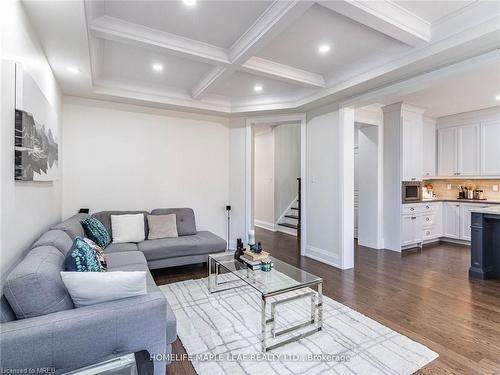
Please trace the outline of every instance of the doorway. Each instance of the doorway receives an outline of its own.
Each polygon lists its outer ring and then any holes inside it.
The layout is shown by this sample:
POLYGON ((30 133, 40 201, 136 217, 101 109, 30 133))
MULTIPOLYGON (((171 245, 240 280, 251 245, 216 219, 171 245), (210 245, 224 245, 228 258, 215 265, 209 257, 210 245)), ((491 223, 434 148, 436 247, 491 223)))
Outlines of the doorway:
POLYGON ((383 207, 382 184, 382 135, 382 115, 377 107, 356 109, 355 120, 354 155, 354 233, 359 245, 376 249, 383 248, 382 231, 382 211, 383 207))
POLYGON ((246 148, 246 222, 247 234, 257 226, 275 232, 282 232, 296 237, 303 254, 306 236, 305 209, 305 179, 301 178, 306 173, 305 152, 306 123, 304 114, 294 115, 274 116, 267 118, 259 118, 247 119, 246 148))

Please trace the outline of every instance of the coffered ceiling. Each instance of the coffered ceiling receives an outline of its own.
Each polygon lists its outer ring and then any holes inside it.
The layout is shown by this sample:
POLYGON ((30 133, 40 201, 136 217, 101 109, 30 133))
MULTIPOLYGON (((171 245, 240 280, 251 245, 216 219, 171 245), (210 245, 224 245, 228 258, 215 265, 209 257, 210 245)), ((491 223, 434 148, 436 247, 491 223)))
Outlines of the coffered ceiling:
POLYGON ((340 100, 456 62, 500 48, 500 3, 476 1, 286 1, 80 1, 22 1, 27 13, 38 33, 43 47, 63 92, 70 95, 121 100, 143 104, 231 114, 268 110, 301 110, 330 101, 340 100))

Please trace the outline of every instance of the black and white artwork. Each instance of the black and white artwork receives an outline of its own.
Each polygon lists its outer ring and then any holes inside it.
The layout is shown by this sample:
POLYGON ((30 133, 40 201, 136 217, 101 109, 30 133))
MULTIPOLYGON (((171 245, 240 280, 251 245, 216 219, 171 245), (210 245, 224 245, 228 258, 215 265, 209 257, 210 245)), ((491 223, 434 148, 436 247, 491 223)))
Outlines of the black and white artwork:
POLYGON ((52 181, 59 178, 59 168, 57 115, 33 78, 23 70, 21 64, 16 64, 16 102, 15 125, 15 179, 23 181, 52 181))

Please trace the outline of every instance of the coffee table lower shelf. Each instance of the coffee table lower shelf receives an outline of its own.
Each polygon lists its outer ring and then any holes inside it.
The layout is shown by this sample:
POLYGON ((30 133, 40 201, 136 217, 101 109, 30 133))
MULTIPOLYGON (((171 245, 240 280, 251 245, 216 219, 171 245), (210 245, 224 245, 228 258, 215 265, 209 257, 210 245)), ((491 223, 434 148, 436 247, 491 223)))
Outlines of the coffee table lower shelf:
MULTIPOLYGON (((323 329, 323 309, 322 278, 315 281, 292 286, 288 288, 270 293, 261 293, 261 348, 262 352, 266 352, 287 344, 309 336, 323 329), (306 321, 280 330, 276 330, 276 312, 278 307, 302 299, 307 300, 310 307, 310 318, 306 321), (292 291, 307 289, 304 293, 280 299, 279 296, 292 291), (281 341, 276 341, 279 337, 287 334, 291 334, 296 331, 302 331, 298 334, 287 338, 281 341), (273 338, 274 342, 270 345, 268 345, 268 338, 273 338), (268 305, 270 305, 270 318, 268 318, 268 305), (316 285, 316 291, 310 289, 316 285), (273 302, 267 301, 273 296, 273 302), (306 331, 306 327, 313 327, 306 331), (270 326, 270 337, 268 334, 270 326)), ((220 281, 219 279, 220 271, 220 266, 234 274, 234 270, 225 267, 223 263, 219 263, 216 259, 209 257, 208 272, 208 288, 211 294, 248 285, 252 286, 255 281, 255 272, 265 272, 260 270, 254 271, 246 269, 245 278, 239 275, 237 279, 220 281)), ((274 270, 270 272, 279 272, 274 270)))

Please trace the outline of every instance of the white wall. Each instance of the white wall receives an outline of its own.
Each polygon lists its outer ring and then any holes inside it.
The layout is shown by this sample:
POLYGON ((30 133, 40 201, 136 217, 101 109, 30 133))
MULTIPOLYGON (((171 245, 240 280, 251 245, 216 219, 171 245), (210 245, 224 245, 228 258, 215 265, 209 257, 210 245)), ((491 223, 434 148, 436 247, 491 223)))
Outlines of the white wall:
POLYGON ((104 210, 147 210, 163 207, 192 207, 195 211, 198 230, 210 230, 222 237, 227 238, 225 206, 230 203, 229 188, 230 133, 228 119, 155 109, 144 107, 68 97, 64 97, 63 104, 64 144, 63 157, 65 161, 63 168, 63 217, 73 215, 80 207, 88 207, 93 212, 104 210))
POLYGON ((358 171, 357 175, 358 179, 358 244, 364 246, 375 248, 379 248, 379 186, 378 182, 379 178, 378 145, 379 130, 377 126, 369 126, 358 129, 358 171))
POLYGON ((242 238, 245 243, 247 239, 246 232, 246 184, 246 131, 246 123, 244 118, 231 118, 229 122, 229 147, 230 151, 229 160, 229 202, 232 208, 231 215, 231 236, 230 247, 234 249, 236 246, 236 238, 242 238))
POLYGON ((341 175, 337 161, 338 157, 339 131, 338 116, 335 112, 314 118, 307 123, 307 203, 308 210, 305 214, 307 218, 307 242, 306 255, 321 259, 326 259, 329 263, 338 264, 340 256, 339 247, 340 227, 338 213, 340 209, 339 200, 335 198, 340 185, 337 176, 341 175))
POLYGON ((271 126, 255 132, 254 147, 255 145, 254 176, 254 207, 255 225, 274 231, 275 217, 275 134, 271 126))
POLYGON ((298 192, 298 188, 297 177, 300 177, 300 124, 285 124, 274 127, 274 138, 275 142, 274 146, 275 154, 274 160, 275 164, 274 210, 274 222, 277 222, 297 196, 298 192))
MULTIPOLYGON (((19 1, 6 0, 1 3, 2 54, 1 123, 0 149, 1 153, 1 197, 0 270, 3 281, 8 271, 13 267, 36 238, 44 231, 61 219, 61 181, 49 182, 14 182, 14 107, 15 89, 14 62, 22 63, 24 71, 31 75, 57 114, 60 122, 60 101, 61 97, 59 88, 34 32, 19 1)), ((59 126, 59 139, 61 139, 61 130, 59 126)))
POLYGON ((352 110, 346 109, 340 109, 315 116, 309 115, 307 126, 307 197, 307 210, 305 214, 307 219, 307 242, 305 255, 340 268, 353 268, 354 202, 354 162, 353 158, 354 136, 354 115, 352 110))

